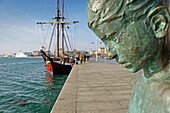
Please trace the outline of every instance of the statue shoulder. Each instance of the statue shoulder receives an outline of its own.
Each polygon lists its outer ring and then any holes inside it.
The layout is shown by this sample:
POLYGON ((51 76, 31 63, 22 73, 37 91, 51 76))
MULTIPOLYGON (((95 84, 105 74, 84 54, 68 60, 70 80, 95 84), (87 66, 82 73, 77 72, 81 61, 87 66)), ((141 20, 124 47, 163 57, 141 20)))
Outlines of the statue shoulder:
POLYGON ((134 85, 139 81, 143 81, 145 79, 144 74, 142 69, 141 71, 140 71, 133 75, 131 81, 130 80, 131 85, 132 89, 134 85))
POLYGON ((164 90, 162 96, 162 100, 165 104, 167 109, 166 109, 169 113, 170 111, 170 85, 168 88, 164 90))

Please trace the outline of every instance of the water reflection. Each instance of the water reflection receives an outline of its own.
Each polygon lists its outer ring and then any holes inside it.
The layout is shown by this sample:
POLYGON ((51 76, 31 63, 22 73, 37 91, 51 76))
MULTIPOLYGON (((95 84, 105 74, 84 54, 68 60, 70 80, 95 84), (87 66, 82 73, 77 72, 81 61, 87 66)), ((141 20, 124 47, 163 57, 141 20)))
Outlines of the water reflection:
POLYGON ((67 78, 68 75, 51 75, 51 74, 47 72, 46 74, 46 78, 44 82, 45 83, 47 87, 43 88, 44 90, 48 91, 53 90, 57 90, 58 91, 59 90, 60 91, 64 83, 67 78))
POLYGON ((47 72, 46 75, 46 80, 45 81, 46 85, 50 86, 53 85, 53 80, 54 82, 53 78, 53 74, 52 76, 51 74, 47 72))
POLYGON ((47 91, 51 91, 49 90, 53 88, 51 87, 55 84, 53 84, 54 80, 53 79, 53 75, 51 75, 51 74, 47 72, 46 74, 46 78, 44 82, 48 87, 44 88, 43 89, 47 91))
POLYGON ((47 72, 45 75, 45 79, 44 82, 46 85, 43 89, 43 93, 44 97, 43 95, 44 98, 42 99, 42 103, 44 103, 44 105, 49 107, 50 109, 48 110, 51 110, 53 105, 55 102, 55 101, 57 98, 62 88, 63 84, 64 84, 66 79, 67 79, 67 75, 51 75, 51 74, 47 72))

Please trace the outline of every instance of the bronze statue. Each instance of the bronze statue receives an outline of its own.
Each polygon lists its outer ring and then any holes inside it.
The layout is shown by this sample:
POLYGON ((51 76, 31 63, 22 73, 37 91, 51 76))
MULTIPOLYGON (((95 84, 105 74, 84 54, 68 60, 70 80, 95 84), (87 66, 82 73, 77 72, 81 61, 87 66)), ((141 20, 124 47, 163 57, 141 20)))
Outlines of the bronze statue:
POLYGON ((110 57, 115 58, 117 61, 119 63, 129 71, 134 73, 142 69, 144 73, 141 75, 137 75, 135 79, 131 82, 133 83, 132 88, 133 91, 128 110, 128 113, 170 113, 170 63, 169 65, 170 53, 170 37, 168 37, 168 31, 170 18, 168 10, 169 5, 167 0, 88 0, 87 7, 87 12, 88 26, 93 30, 96 35, 100 37, 105 44, 108 50, 110 57))

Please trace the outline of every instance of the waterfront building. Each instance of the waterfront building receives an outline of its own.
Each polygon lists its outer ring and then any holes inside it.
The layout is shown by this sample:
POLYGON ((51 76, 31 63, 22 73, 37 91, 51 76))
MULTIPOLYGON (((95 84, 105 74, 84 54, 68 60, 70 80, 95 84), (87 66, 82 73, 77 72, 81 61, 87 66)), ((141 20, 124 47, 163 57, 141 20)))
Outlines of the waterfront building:
POLYGON ((10 57, 15 57, 16 53, 11 53, 6 56, 10 57))
MULTIPOLYGON (((97 55, 98 55, 101 56, 99 55, 107 56, 107 53, 106 48, 98 48, 97 51, 97 55)), ((96 54, 96 50, 93 50, 92 52, 92 50, 89 52, 90 56, 95 56, 96 54)))
POLYGON ((40 51, 33 51, 32 54, 34 56, 40 56, 40 54, 41 56, 40 51))
POLYGON ((97 50, 97 54, 100 55, 106 55, 107 53, 106 48, 98 48, 97 50))

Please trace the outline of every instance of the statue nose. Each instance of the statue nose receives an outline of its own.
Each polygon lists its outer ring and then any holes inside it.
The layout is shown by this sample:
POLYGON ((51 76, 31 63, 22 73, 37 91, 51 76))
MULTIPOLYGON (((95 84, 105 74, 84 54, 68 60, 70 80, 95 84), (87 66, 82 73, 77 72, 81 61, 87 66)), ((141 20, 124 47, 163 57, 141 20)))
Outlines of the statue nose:
POLYGON ((116 52, 112 52, 108 51, 108 55, 109 59, 113 59, 117 57, 117 53, 116 52))
POLYGON ((116 52, 112 53, 114 52, 110 53, 109 57, 112 59, 115 59, 117 57, 117 53, 116 52))
POLYGON ((113 59, 117 57, 117 54, 115 50, 110 50, 109 46, 108 48, 107 46, 108 57, 109 59, 113 59))
POLYGON ((112 59, 115 59, 117 56, 117 54, 114 54, 114 56, 112 56, 112 59))

